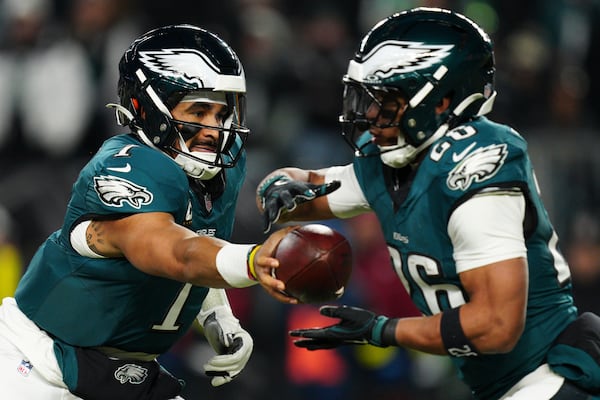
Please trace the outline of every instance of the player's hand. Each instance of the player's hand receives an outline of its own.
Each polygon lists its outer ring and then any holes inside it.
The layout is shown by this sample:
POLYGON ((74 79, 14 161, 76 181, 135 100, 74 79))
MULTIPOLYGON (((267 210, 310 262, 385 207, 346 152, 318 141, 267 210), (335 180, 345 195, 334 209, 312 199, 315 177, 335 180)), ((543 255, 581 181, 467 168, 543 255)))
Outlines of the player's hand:
POLYGON ((329 182, 321 185, 317 185, 306 182, 293 180, 286 176, 282 175, 278 175, 271 178, 262 183, 257 190, 257 194, 263 211, 263 230, 265 234, 270 231, 272 225, 278 221, 283 211, 289 212, 294 210, 298 205, 303 203, 328 194, 336 190, 340 187, 340 181, 335 181, 329 182))
POLYGON ((224 306, 213 309, 202 322, 206 339, 217 354, 204 365, 204 369, 207 376, 212 377, 211 382, 212 386, 220 386, 233 380, 243 370, 251 355, 253 350, 253 340, 249 333, 241 327, 238 320, 231 314, 231 310, 227 307, 224 306))
POLYGON ((289 334, 294 337, 300 337, 304 339, 294 341, 294 345, 310 350, 329 349, 343 345, 358 344, 371 344, 380 347, 385 347, 396 342, 394 338, 384 337, 383 333, 388 323, 393 323, 392 329, 395 329, 397 319, 390 319, 382 315, 377 315, 370 311, 359 308, 346 306, 324 306, 320 308, 320 313, 325 316, 332 318, 339 318, 341 321, 336 324, 322 328, 316 328, 292 330, 289 334))
POLYGON ((275 251, 279 243, 287 233, 297 227, 295 226, 288 226, 273 233, 268 237, 257 252, 253 260, 253 267, 255 277, 267 293, 279 301, 288 304, 297 304, 299 300, 285 294, 285 283, 277 279, 273 276, 273 269, 279 267, 279 261, 274 257, 275 251))

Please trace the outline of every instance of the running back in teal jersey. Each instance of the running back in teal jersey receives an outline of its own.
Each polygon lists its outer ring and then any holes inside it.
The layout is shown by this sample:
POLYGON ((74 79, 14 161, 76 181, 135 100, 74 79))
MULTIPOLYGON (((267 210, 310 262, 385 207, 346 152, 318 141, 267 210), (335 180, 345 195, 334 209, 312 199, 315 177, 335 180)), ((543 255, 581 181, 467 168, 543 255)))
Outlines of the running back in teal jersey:
POLYGON ((70 231, 81 221, 93 219, 114 219, 137 213, 164 212, 172 214, 175 222, 199 233, 228 240, 232 233, 236 201, 245 177, 245 154, 234 168, 223 168, 226 188, 219 198, 195 195, 183 170, 167 155, 140 143, 134 135, 126 134, 110 138, 83 169, 74 185, 62 228, 51 235, 35 254, 18 288, 15 296, 20 309, 41 328, 71 345, 86 347, 108 346, 131 352, 164 353, 188 330, 198 313, 208 289, 149 275, 137 270, 126 258, 92 258, 81 256, 70 246, 70 231))
POLYGON ((541 201, 524 139, 509 127, 494 123, 482 117, 453 129, 431 146, 415 173, 405 185, 410 185, 406 198, 394 207, 394 200, 390 193, 391 182, 386 182, 386 168, 378 157, 355 158, 354 168, 363 192, 380 221, 396 272, 410 294, 412 299, 424 315, 431 315, 465 304, 468 300, 457 273, 453 255, 453 248, 447 229, 451 214, 457 207, 476 193, 491 189, 519 190, 525 195, 527 208, 524 226, 529 272, 529 288, 525 330, 516 346, 510 353, 472 357, 452 357, 462 376, 478 398, 497 399, 525 375, 538 367, 542 362, 552 342, 567 325, 576 318, 577 311, 572 300, 569 269, 557 247, 558 239, 541 201))

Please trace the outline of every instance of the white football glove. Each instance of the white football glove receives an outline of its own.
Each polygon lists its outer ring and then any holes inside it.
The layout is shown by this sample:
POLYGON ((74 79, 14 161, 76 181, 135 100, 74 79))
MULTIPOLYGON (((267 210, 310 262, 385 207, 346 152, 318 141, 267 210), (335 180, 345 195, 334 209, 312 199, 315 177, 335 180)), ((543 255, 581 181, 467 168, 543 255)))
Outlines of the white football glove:
POLYGON ((242 328, 238 320, 233 314, 223 289, 210 289, 197 319, 203 327, 206 339, 217 354, 204 365, 205 373, 212 378, 211 382, 212 386, 219 386, 232 381, 243 370, 253 351, 253 340, 249 333, 242 328))

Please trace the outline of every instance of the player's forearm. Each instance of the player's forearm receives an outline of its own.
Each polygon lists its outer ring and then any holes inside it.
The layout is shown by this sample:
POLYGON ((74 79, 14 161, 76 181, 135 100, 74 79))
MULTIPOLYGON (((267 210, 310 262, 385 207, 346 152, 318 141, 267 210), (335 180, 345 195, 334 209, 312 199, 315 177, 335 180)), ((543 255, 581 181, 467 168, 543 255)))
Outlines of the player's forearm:
POLYGON ((474 355, 478 353, 488 353, 490 349, 477 347, 474 343, 475 337, 466 334, 463 327, 458 328, 455 323, 453 325, 444 313, 441 313, 431 316, 403 318, 399 319, 396 328, 396 340, 398 345, 420 351, 426 353, 438 355, 474 355))
POLYGON ((409 317, 400 319, 396 328, 396 338, 398 345, 427 353, 441 355, 447 355, 440 333, 440 314, 429 317, 409 317))
POLYGON ((230 287, 217 270, 215 261, 219 251, 227 242, 215 238, 198 236, 192 233, 187 236, 179 236, 176 229, 165 228, 162 232, 148 235, 146 240, 139 239, 135 244, 125 247, 124 255, 136 268, 148 274, 182 282, 186 282, 201 286, 208 286, 221 288, 230 287))
POLYGON ((492 354, 505 353, 511 351, 518 340, 522 331, 522 326, 518 324, 516 329, 510 329, 504 324, 500 323, 498 318, 489 315, 477 318, 465 308, 459 315, 458 322, 451 327, 447 317, 442 316, 450 310, 433 316, 404 318, 399 319, 395 330, 397 345, 432 354, 449 355, 449 347, 455 347, 462 350, 468 348, 481 354, 492 354), (449 337, 457 339, 453 342, 456 346, 443 341, 449 337))
MULTIPOLYGON (((217 260, 218 254, 222 248, 229 243, 216 238, 200 236, 186 239, 178 243, 174 251, 174 256, 177 261, 177 267, 174 272, 177 276, 177 280, 185 282, 189 282, 195 285, 219 288, 226 288, 231 286, 224 278, 219 271, 217 267, 217 260)), ((245 260, 236 260, 239 268, 243 268, 245 274, 245 260)))

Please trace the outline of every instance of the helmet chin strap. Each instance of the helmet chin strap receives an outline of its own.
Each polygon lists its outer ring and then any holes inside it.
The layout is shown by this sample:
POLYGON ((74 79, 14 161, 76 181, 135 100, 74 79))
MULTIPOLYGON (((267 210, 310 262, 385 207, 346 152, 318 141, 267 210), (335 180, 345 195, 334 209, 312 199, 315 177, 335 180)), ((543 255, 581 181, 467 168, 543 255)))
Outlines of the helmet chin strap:
MULTIPOLYGON (((449 127, 447 122, 438 127, 436 131, 424 142, 416 148, 408 143, 403 135, 399 135, 398 140, 398 144, 393 146, 379 146, 381 152, 380 157, 384 164, 393 168, 401 168, 407 165, 415 159, 418 154, 440 138, 448 131, 449 127)), ((455 108, 452 112, 453 118, 460 116, 469 105, 485 96, 480 93, 474 93, 464 99, 455 108)), ((477 115, 478 116, 484 115, 492 109, 493 103, 496 96, 495 90, 490 97, 483 103, 477 115)))
MULTIPOLYGON (((211 179, 221 171, 221 167, 212 166, 197 160, 183 154, 178 153, 174 159, 177 164, 181 166, 185 173, 192 178, 202 180, 207 180, 211 179)), ((181 151, 190 155, 196 158, 210 162, 214 162, 216 158, 216 153, 198 152, 191 152, 183 140, 180 135, 179 139, 179 143, 181 147, 181 151)))
POLYGON ((401 139, 404 143, 398 147, 400 145, 388 146, 379 146, 381 152, 380 157, 383 163, 388 166, 394 168, 401 168, 407 165, 413 161, 421 151, 422 151, 445 134, 448 129, 448 124, 444 123, 438 128, 432 136, 431 136, 424 142, 416 148, 410 144, 406 143, 404 137, 400 138, 399 135, 399 142, 401 139))
POLYGON ((147 145, 155 149, 160 150, 150 140, 142 129, 138 127, 131 124, 135 119, 134 115, 126 108, 119 104, 109 103, 105 107, 115 109, 115 114, 118 125, 123 126, 129 126, 133 129, 135 129, 135 132, 140 139, 147 145))
POLYGON ((134 117, 132 113, 126 108, 119 104, 112 103, 108 103, 105 107, 107 108, 111 108, 115 110, 115 115, 118 125, 123 126, 128 126, 130 122, 134 121, 134 117))

